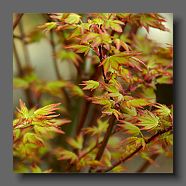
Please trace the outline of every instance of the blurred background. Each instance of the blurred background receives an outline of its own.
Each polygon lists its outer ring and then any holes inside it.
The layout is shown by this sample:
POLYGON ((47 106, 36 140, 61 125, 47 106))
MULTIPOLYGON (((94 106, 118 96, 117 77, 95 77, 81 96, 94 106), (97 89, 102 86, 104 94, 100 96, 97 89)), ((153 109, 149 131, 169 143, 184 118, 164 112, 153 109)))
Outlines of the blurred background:
MULTIPOLYGON (((31 63, 35 70, 38 77, 43 80, 56 80, 56 77, 52 62, 53 61, 52 56, 52 49, 50 43, 46 39, 42 39, 38 42, 35 42, 28 45, 28 51, 31 63)), ((150 27, 149 35, 145 29, 139 30, 139 34, 144 35, 148 34, 148 37, 162 44, 162 45, 173 44, 173 13, 161 13, 162 16, 166 18, 167 22, 166 21, 165 25, 171 32, 166 32, 156 29, 150 27)), ((25 13, 22 19, 22 23, 24 30, 25 34, 29 34, 32 30, 46 22, 42 14, 29 13, 25 13)), ((172 159, 164 158, 160 156, 157 160, 159 165, 164 164, 161 168, 157 166, 152 166, 147 169, 148 172, 155 172, 159 173, 164 172, 173 172, 173 164, 172 159)), ((76 75, 76 69, 73 70, 74 66, 66 61, 60 61, 59 63, 61 75, 64 80, 73 80, 76 75)), ((172 87, 169 86, 165 87, 161 87, 161 91, 159 99, 161 100, 168 101, 172 102, 172 87)), ((18 89, 13 89, 13 107, 14 111, 18 103, 20 97, 23 101, 27 101, 26 100, 22 91, 22 90, 18 89)), ((20 57, 20 61, 24 63, 24 57, 22 44, 19 39, 15 39, 15 43, 20 57)), ((131 171, 135 165, 135 167, 141 164, 141 163, 137 157, 134 162, 132 160, 133 165, 130 165, 131 171)), ((17 73, 17 71, 13 57, 13 73, 14 77, 17 73)), ((14 32, 15 36, 20 35, 20 30, 18 26, 14 32)), ((125 164, 129 165, 131 161, 129 161, 125 164)), ((15 16, 13 14, 13 19, 15 16)), ((130 170, 127 171, 130 172, 130 170)))

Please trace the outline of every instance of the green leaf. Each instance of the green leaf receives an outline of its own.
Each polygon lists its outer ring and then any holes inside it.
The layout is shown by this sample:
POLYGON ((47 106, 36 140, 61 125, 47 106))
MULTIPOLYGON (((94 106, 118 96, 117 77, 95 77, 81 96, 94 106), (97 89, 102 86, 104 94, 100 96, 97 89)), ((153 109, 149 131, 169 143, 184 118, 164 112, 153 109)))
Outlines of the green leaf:
POLYGON ((171 77, 167 76, 164 76, 160 77, 156 79, 157 83, 162 84, 171 84, 172 82, 172 81, 171 77))
POLYGON ((71 91, 74 96, 80 96, 80 97, 84 96, 84 93, 80 87, 76 85, 73 85, 69 87, 71 91))
POLYGON ((48 91, 52 92, 55 91, 53 92, 59 91, 59 89, 64 87, 68 84, 64 81, 50 81, 52 82, 48 82, 45 87, 48 91))
POLYGON ((92 136, 97 135, 99 135, 106 131, 106 130, 108 127, 108 120, 102 121, 103 120, 98 120, 97 122, 97 126, 89 127, 83 129, 83 131, 87 134, 91 134, 92 136))
POLYGON ((171 110, 165 105, 158 104, 154 106, 157 108, 158 108, 155 112, 162 116, 169 116, 171 114, 171 110))
POLYGON ((35 117, 39 116, 38 117, 46 116, 46 118, 49 118, 59 116, 57 115, 52 115, 56 112, 53 111, 59 110, 59 107, 57 107, 61 104, 59 103, 55 104, 51 104, 38 109, 35 111, 34 112, 35 117))
POLYGON ((32 168, 32 173, 42 173, 42 171, 40 167, 34 164, 33 166, 32 164, 31 170, 32 168))
POLYGON ((89 80, 87 81, 83 81, 83 84, 80 84, 86 86, 82 89, 85 90, 89 90, 89 89, 93 90, 99 87, 99 82, 93 80, 89 80))
POLYGON ((35 134, 33 133, 28 132, 24 135, 23 139, 23 143, 27 144, 25 143, 31 143, 35 144, 39 146, 44 146, 44 141, 35 134))
POLYGON ((105 26, 107 30, 109 27, 115 31, 118 32, 122 32, 122 27, 119 25, 123 25, 124 23, 118 20, 107 20, 105 26))
POLYGON ((157 126, 158 128, 159 122, 159 118, 153 114, 153 113, 149 111, 146 111, 143 113, 144 114, 138 117, 139 121, 140 121, 137 125, 141 127, 142 130, 152 130, 156 128, 157 126))
POLYGON ((126 121, 122 121, 122 124, 118 124, 118 126, 119 126, 123 129, 124 129, 125 132, 134 136, 138 136, 141 132, 139 128, 133 124, 126 121))
POLYGON ((57 27, 57 23, 55 22, 48 22, 50 23, 46 23, 38 27, 41 29, 44 29, 44 31, 49 31, 56 28, 57 27))
POLYGON ((70 137, 67 138, 67 143, 71 145, 73 148, 78 149, 82 149, 83 145, 83 137, 80 133, 80 135, 78 135, 76 139, 74 139, 70 137))
POLYGON ((91 48, 89 46, 83 45, 69 45, 71 46, 66 46, 65 48, 74 50, 76 53, 85 53, 86 56, 89 52, 91 48))
POLYGON ((115 119, 119 120, 119 115, 120 117, 121 113, 115 109, 109 108, 107 108, 103 111, 101 112, 108 115, 112 115, 112 114, 117 118, 115 119))
POLYGON ((29 87, 29 83, 23 79, 21 78, 14 78, 13 80, 13 84, 15 88, 24 88, 25 89, 29 87))
POLYGON ((80 17, 79 15, 74 13, 70 13, 66 19, 65 18, 65 23, 71 24, 75 24, 79 23, 81 15, 80 17))
POLYGON ((126 104, 128 107, 132 107, 130 106, 135 107, 141 107, 146 106, 152 104, 148 102, 150 101, 140 98, 138 99, 134 99, 127 101, 126 100, 126 104))
POLYGON ((96 24, 100 26, 104 24, 104 23, 103 19, 99 18, 96 18, 91 21, 92 24, 96 24))
POLYGON ((77 161, 78 160, 78 156, 74 153, 70 151, 66 150, 62 150, 60 153, 60 158, 57 159, 60 160, 70 160, 70 164, 71 164, 77 161))
POLYGON ((105 73, 110 72, 108 71, 112 72, 120 70, 119 69, 119 65, 122 65, 131 66, 135 68, 136 68, 141 71, 140 67, 136 64, 136 63, 131 57, 134 55, 139 55, 138 53, 126 52, 121 52, 121 53, 113 55, 104 59, 101 63, 100 66, 103 65, 104 67, 105 73))

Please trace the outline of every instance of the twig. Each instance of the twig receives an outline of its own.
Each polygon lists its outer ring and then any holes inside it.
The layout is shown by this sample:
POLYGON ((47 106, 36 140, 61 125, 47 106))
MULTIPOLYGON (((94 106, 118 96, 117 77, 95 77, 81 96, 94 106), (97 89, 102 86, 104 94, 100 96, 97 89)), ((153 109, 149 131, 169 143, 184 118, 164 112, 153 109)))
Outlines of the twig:
MULTIPOLYGON (((123 163, 125 162, 139 152, 143 147, 141 144, 137 149, 127 156, 114 163, 113 164, 112 166, 104 170, 99 170, 96 172, 108 172, 110 171, 122 163, 123 163)), ((171 126, 166 129, 158 131, 155 135, 151 136, 150 138, 146 140, 146 144, 150 143, 151 142, 156 138, 161 135, 172 130, 174 128, 171 126)))
POLYGON ((23 13, 19 13, 18 15, 17 13, 15 20, 13 24, 13 32, 14 30, 18 24, 24 14, 23 13))
MULTIPOLYGON (((16 64, 18 72, 18 76, 21 77, 23 77, 25 74, 23 69, 21 63, 18 53, 14 40, 13 41, 13 47, 15 59, 16 64)), ((31 93, 29 89, 27 89, 26 88, 25 93, 29 107, 32 107, 34 105, 32 100, 31 93)))
POLYGON ((24 71, 23 71, 20 59, 16 48, 15 42, 13 39, 13 48, 15 59, 16 64, 18 72, 18 74, 21 78, 24 74, 24 71))
POLYGON ((25 42, 25 37, 24 28, 22 22, 23 21, 20 21, 19 26, 19 28, 22 40, 21 39, 23 46, 23 50, 24 54, 25 62, 29 67, 31 63, 30 62, 30 58, 28 50, 26 40, 25 42))
POLYGON ((103 154, 109 139, 112 132, 113 127, 115 122, 115 117, 113 114, 111 118, 110 117, 110 122, 106 132, 103 140, 101 144, 101 147, 100 147, 96 156, 95 160, 98 160, 98 162, 101 158, 103 154))
MULTIPOLYGON (((62 80, 62 78, 60 74, 59 69, 56 58, 56 50, 54 40, 53 32, 51 30, 50 33, 50 41, 52 49, 53 57, 54 68, 56 73, 57 78, 58 80, 62 80)), ((68 95, 68 94, 65 89, 61 89, 61 93, 65 96, 66 103, 66 107, 69 109, 69 104, 70 106, 71 101, 68 95)))
MULTIPOLYGON (((98 151, 96 155, 95 161, 96 160, 100 161, 99 160, 101 159, 107 144, 109 139, 112 132, 113 127, 115 122, 115 117, 116 116, 112 115, 109 121, 109 125, 106 132, 104 136, 104 138, 98 151)), ((101 63, 104 57, 103 56, 102 46, 97 47, 99 48, 99 53, 100 63, 101 63)), ((102 73, 104 80, 105 83, 108 83, 108 81, 104 72, 104 69, 102 65, 102 73)), ((90 173, 92 169, 92 166, 89 171, 90 173)))
MULTIPOLYGON (((83 107, 79 122, 77 125, 76 132, 77 136, 79 134, 85 123, 87 116, 89 112, 89 109, 91 104, 90 100, 85 100, 84 109, 83 107)), ((97 65, 95 66, 95 70, 94 74, 90 77, 90 79, 95 80, 95 81, 99 79, 100 73, 99 69, 97 72, 97 65)), ((90 92, 88 96, 91 97, 92 97, 95 91, 94 89, 92 92, 90 92)))

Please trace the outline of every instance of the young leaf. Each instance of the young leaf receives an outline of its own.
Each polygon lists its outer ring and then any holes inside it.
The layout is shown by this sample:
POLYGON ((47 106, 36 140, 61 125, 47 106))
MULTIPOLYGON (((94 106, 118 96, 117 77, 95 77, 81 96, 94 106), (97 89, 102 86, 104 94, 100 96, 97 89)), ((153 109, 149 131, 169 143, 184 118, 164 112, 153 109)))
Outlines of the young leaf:
POLYGON ((62 150, 60 153, 60 158, 59 156, 58 160, 70 160, 70 164, 71 164, 77 161, 78 160, 78 156, 74 153, 70 151, 66 150, 62 150))
POLYGON ((40 137, 39 138, 36 134, 32 133, 29 132, 25 134, 23 138, 23 143, 26 143, 24 144, 28 143, 32 143, 39 146, 44 146, 44 142, 40 137))
POLYGON ((158 108, 155 112, 162 116, 169 116, 171 113, 171 111, 166 105, 156 104, 155 107, 158 108))
POLYGON ((126 105, 129 107, 141 107, 146 106, 152 104, 150 103, 149 102, 149 101, 145 99, 140 98, 138 99, 134 99, 127 101, 126 100, 126 105))
POLYGON ((82 89, 85 90, 89 90, 90 88, 91 91, 99 87, 99 82, 93 80, 89 80, 87 81, 83 81, 83 84, 80 85, 84 85, 86 86, 82 89))
POLYGON ((76 139, 74 139, 70 137, 67 138, 67 143, 71 145, 73 148, 78 149, 82 149, 83 145, 83 137, 81 133, 80 135, 78 135, 76 139))
POLYGON ((70 46, 65 46, 65 48, 74 50, 76 53, 85 53, 85 55, 87 55, 91 48, 89 46, 83 45, 68 45, 70 46))
POLYGON ((142 130, 148 130, 146 131, 151 130, 152 130, 156 128, 157 126, 158 128, 159 122, 159 118, 152 113, 153 112, 147 111, 145 112, 140 116, 138 118, 140 122, 136 124, 141 127, 142 130))
POLYGON ((79 15, 74 13, 70 13, 66 19, 65 18, 65 23, 71 24, 75 24, 79 23, 81 15, 80 17, 79 15))
POLYGON ((122 128, 123 130, 124 128, 124 131, 127 131, 125 132, 134 136, 138 136, 141 132, 139 128, 133 124, 126 121, 122 121, 122 124, 118 124, 118 126, 122 128))
POLYGON ((102 121, 103 120, 98 120, 97 122, 97 126, 88 127, 83 129, 84 132, 88 134, 91 134, 92 136, 97 135, 101 135, 101 133, 105 132, 108 126, 108 120, 102 121))

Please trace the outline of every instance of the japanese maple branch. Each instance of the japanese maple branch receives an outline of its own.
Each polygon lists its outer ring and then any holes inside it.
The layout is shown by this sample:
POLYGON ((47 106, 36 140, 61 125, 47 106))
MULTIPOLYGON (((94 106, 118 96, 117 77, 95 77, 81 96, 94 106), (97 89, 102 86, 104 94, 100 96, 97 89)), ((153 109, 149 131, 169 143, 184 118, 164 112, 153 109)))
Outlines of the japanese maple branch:
POLYGON ((20 19, 19 28, 22 40, 21 41, 23 45, 23 50, 24 54, 25 62, 28 66, 31 66, 30 58, 27 45, 25 38, 24 28, 21 20, 20 19))
MULTIPOLYGON (((108 172, 110 171, 122 163, 126 162, 126 161, 138 153, 143 147, 141 144, 137 149, 132 152, 132 153, 116 162, 110 167, 104 170, 99 170, 96 172, 108 172)), ((151 136, 150 138, 146 140, 146 144, 150 143, 151 142, 157 138, 159 136, 167 132, 172 131, 173 127, 174 126, 171 126, 166 129, 158 131, 155 135, 151 136)))
MULTIPOLYGON (((14 39, 13 41, 13 47, 15 59, 16 64, 18 72, 18 76, 21 77, 23 77, 25 75, 24 70, 21 64, 20 58, 18 54, 17 48, 16 47, 14 39)), ((29 107, 32 107, 34 105, 32 99, 31 93, 29 89, 27 89, 23 92, 25 92, 26 97, 29 107)))
POLYGON ((98 162, 101 158, 103 154, 109 139, 112 132, 113 127, 115 122, 115 117, 116 116, 112 115, 109 121, 109 125, 106 132, 103 140, 96 156, 95 160, 98 160, 98 162))
POLYGON ((21 19, 24 14, 22 13, 18 13, 20 14, 17 14, 14 22, 13 23, 13 32, 14 30, 19 23, 21 19))
MULTIPOLYGON (((60 74, 59 69, 56 58, 56 50, 55 45, 53 32, 51 30, 50 32, 50 44, 51 42, 53 60, 54 67, 56 74, 58 80, 62 80, 62 78, 60 74)), ((68 94, 65 89, 61 89, 61 93, 65 96, 66 104, 66 106, 69 110, 69 106, 71 102, 69 97, 68 94)))
MULTIPOLYGON (((109 121, 109 125, 105 134, 103 140, 99 149, 96 156, 95 160, 99 160, 98 161, 101 159, 107 144, 109 139, 112 132, 113 127, 115 122, 115 117, 116 116, 112 115, 109 121)), ((100 61, 101 63, 104 57, 103 56, 102 46, 99 46, 99 55, 100 61)), ((104 72, 104 70, 103 66, 101 66, 102 68, 102 73, 104 80, 105 83, 108 83, 108 81, 104 72)), ((90 168, 89 172, 91 172, 91 169, 93 168, 90 168)))
MULTIPOLYGON (((78 135, 83 127, 85 123, 87 116, 89 112, 89 109, 91 104, 90 100, 85 100, 85 103, 83 108, 82 110, 82 114, 81 112, 79 123, 77 124, 76 133, 78 135)), ((95 67, 95 73, 92 75, 90 79, 95 80, 95 81, 99 79, 100 73, 96 68, 97 68, 97 64, 95 67)), ((92 90, 89 94, 89 95, 87 96, 92 97, 95 91, 96 90, 92 90)))

